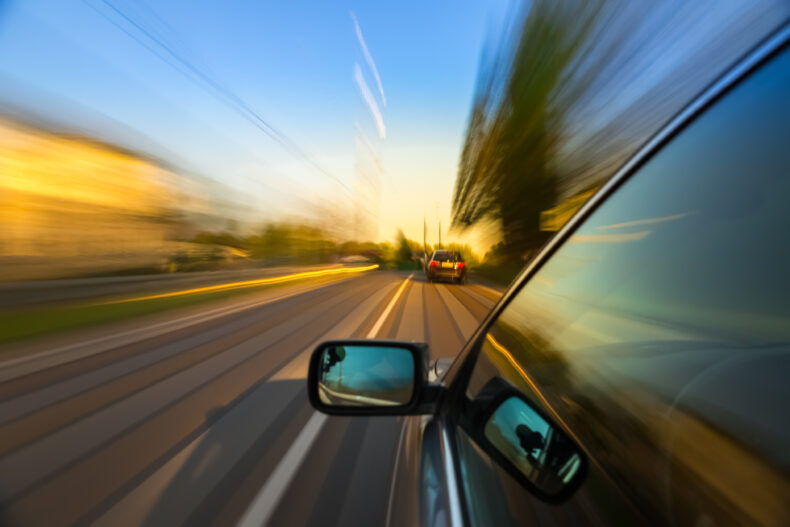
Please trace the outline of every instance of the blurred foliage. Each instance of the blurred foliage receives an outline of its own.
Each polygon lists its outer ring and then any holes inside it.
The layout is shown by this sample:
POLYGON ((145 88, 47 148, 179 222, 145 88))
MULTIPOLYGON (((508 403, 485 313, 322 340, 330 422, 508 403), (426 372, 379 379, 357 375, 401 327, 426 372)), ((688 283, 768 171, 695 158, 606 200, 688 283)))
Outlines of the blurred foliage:
POLYGON ((442 245, 442 249, 446 250, 453 251, 460 253, 465 262, 471 267, 478 265, 480 261, 477 255, 472 251, 471 246, 467 244, 455 243, 448 243, 442 245))
POLYGON ((213 232, 202 231, 195 236, 191 241, 192 243, 212 245, 218 245, 236 248, 239 249, 244 249, 245 245, 241 238, 227 232, 211 233, 213 232))
POLYGON ((507 254, 507 250, 504 242, 499 242, 491 247, 484 256, 485 263, 494 265, 499 264, 506 260, 507 254))
POLYGON ((317 227, 308 225, 280 222, 266 224, 260 232, 247 238, 245 244, 251 258, 269 263, 298 263, 302 264, 315 263, 323 263, 331 261, 333 256, 336 252, 336 244, 324 231, 317 227))
POLYGON ((397 254, 398 260, 404 262, 412 260, 412 246, 409 241, 401 230, 399 229, 396 236, 397 250, 397 254))
MULTIPOLYGON (((234 249, 234 255, 243 255, 250 265, 281 265, 327 263, 344 260, 348 257, 361 257, 388 269, 417 269, 423 253, 423 244, 406 237, 402 231, 397 232, 394 244, 390 242, 365 242, 353 241, 337 242, 329 233, 318 227, 302 223, 272 222, 264 225, 252 234, 244 236, 221 231, 217 232, 203 231, 196 235, 190 242, 210 248, 187 256, 181 253, 174 270, 191 270, 199 265, 207 266, 213 262, 222 261, 220 250, 234 249)), ((449 244, 448 248, 461 251, 464 255, 473 253, 468 245, 449 244)), ((433 251, 432 247, 428 245, 428 252, 433 251)))
POLYGON ((556 169, 553 162, 562 133, 563 112, 574 98, 580 97, 583 86, 567 86, 568 68, 579 66, 579 56, 601 12, 601 2, 562 3, 546 1, 537 1, 532 3, 522 27, 515 34, 515 51, 501 51, 483 75, 473 107, 458 175, 453 202, 453 221, 455 226, 467 226, 491 219, 501 222, 505 252, 518 255, 542 245, 549 236, 540 227, 541 213, 555 205, 559 196, 556 169))
POLYGON ((476 265, 471 265, 470 271, 474 276, 478 278, 482 277, 491 282, 504 286, 509 285, 522 269, 524 264, 522 260, 512 258, 504 241, 501 241, 493 245, 476 265))
POLYGON ((525 262, 550 238, 616 170, 673 116, 748 50, 773 30, 787 14, 787 6, 772 0, 748 2, 681 2, 631 2, 623 0, 535 0, 527 4, 484 50, 453 196, 452 225, 462 231, 472 226, 496 225, 504 243, 493 252, 491 265, 525 262))
POLYGON ((471 267, 470 272, 474 277, 479 279, 481 277, 489 281, 502 286, 508 286, 520 272, 523 267, 520 263, 508 262, 496 265, 484 263, 476 267, 471 267))

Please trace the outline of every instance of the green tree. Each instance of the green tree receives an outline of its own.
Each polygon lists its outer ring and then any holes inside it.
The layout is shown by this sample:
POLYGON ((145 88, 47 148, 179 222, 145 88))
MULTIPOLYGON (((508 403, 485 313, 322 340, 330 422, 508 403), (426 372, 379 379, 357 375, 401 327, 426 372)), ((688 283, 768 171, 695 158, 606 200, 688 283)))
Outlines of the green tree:
POLYGON ((444 245, 446 250, 455 251, 461 254, 467 264, 471 266, 475 266, 479 264, 479 259, 477 255, 472 251, 471 246, 467 244, 455 243, 448 243, 444 245))
POLYGON ((453 225, 462 229, 484 221, 495 221, 501 224, 506 250, 517 258, 543 244, 549 236, 540 229, 541 213, 557 204, 558 180, 554 160, 561 137, 564 112, 583 91, 584 86, 566 85, 570 68, 578 67, 580 52, 600 11, 600 2, 573 4, 543 0, 534 0, 529 8, 528 15, 515 35, 515 48, 506 47, 482 70, 468 127, 454 192, 452 213, 453 225))
POLYGON ((403 232, 399 229, 396 236, 397 250, 397 256, 398 260, 402 262, 406 262, 411 261, 412 257, 412 245, 403 232))

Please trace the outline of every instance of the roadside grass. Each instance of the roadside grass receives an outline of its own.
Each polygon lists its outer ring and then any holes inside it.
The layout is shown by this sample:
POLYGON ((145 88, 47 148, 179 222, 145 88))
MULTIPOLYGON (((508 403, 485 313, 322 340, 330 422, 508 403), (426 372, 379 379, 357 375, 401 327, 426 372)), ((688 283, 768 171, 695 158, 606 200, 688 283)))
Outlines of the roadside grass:
POLYGON ((111 303, 110 299, 87 302, 54 305, 4 312, 0 312, 0 345, 16 342, 25 339, 114 322, 135 317, 232 298, 290 285, 327 282, 343 279, 346 275, 299 278, 287 281, 259 285, 254 287, 195 293, 187 295, 111 303))

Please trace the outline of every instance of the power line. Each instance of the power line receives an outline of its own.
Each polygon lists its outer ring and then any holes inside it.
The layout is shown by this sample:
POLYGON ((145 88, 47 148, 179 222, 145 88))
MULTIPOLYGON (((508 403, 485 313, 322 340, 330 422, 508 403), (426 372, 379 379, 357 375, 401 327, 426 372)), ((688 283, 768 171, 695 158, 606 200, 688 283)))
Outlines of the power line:
POLYGON ((278 143, 293 156, 302 160, 324 175, 335 181, 345 190, 353 196, 351 189, 340 179, 328 171, 313 159, 294 141, 267 121, 240 97, 228 89, 177 53, 172 48, 155 36, 139 22, 108 1, 104 0, 105 5, 167 53, 173 59, 169 59, 94 6, 89 4, 96 12, 160 59, 190 80, 194 82, 219 99, 269 137, 278 143), (196 82, 196 76, 202 83, 196 82))

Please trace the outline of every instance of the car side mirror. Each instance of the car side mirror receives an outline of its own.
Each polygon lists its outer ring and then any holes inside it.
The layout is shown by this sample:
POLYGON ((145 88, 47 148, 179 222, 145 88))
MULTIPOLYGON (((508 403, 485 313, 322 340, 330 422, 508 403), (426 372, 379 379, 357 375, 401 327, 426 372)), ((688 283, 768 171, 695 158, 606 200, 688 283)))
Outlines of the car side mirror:
POLYGON ((324 413, 336 415, 402 415, 432 413, 440 388, 427 383, 427 345, 409 342, 378 340, 343 340, 325 342, 319 345, 311 357, 308 375, 308 396, 313 407, 324 413))
POLYGON ((511 387, 501 390, 486 402, 476 421, 477 441, 490 457, 525 487, 542 499, 554 503, 563 502, 578 488, 586 473, 586 457, 580 447, 559 427, 536 407, 523 393, 511 387))

